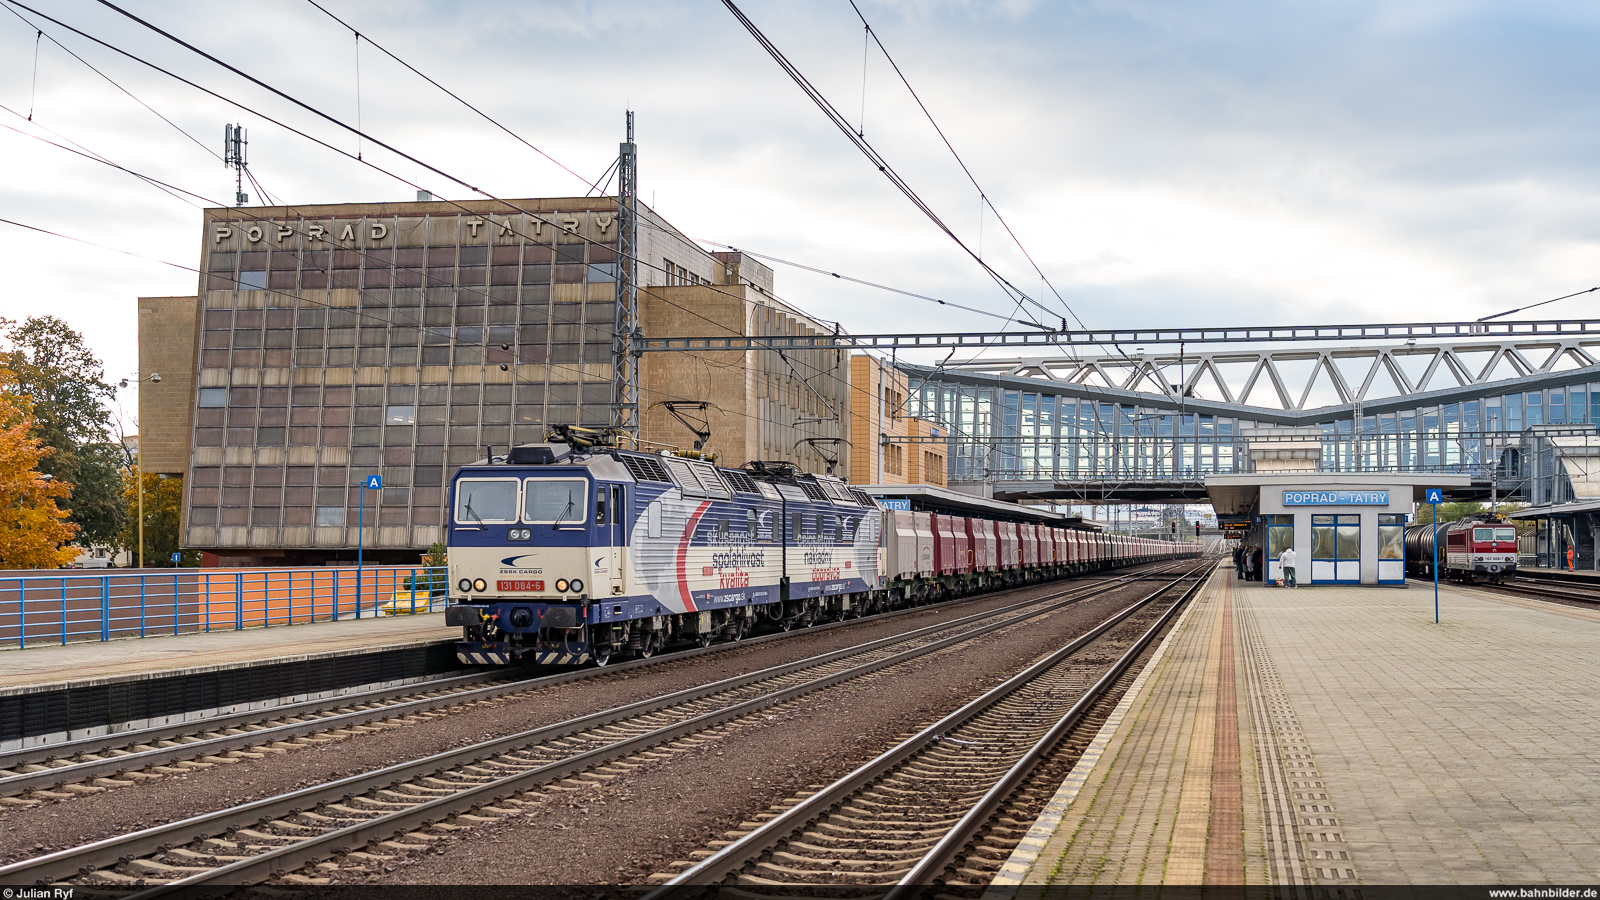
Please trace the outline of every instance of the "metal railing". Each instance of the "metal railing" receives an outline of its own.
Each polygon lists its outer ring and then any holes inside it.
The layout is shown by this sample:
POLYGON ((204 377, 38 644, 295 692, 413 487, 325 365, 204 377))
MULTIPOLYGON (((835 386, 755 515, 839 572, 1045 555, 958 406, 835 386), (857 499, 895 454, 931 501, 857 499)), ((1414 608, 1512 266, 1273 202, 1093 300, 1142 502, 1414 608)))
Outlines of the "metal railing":
POLYGON ((411 567, 224 569, 180 569, 88 574, 0 574, 0 647, 25 648, 36 645, 228 630, 429 612, 447 603, 445 567, 411 567))

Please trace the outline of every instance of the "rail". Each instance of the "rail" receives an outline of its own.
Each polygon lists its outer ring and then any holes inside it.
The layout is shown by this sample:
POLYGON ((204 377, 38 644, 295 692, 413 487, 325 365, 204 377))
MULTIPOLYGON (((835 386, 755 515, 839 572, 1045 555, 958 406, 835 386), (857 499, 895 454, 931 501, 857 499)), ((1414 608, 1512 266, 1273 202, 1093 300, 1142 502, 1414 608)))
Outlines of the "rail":
POLYGON ((26 648, 32 646, 250 628, 433 611, 447 601, 447 573, 443 567, 409 567, 226 569, 180 569, 92 574, 0 575, 0 647, 26 648))

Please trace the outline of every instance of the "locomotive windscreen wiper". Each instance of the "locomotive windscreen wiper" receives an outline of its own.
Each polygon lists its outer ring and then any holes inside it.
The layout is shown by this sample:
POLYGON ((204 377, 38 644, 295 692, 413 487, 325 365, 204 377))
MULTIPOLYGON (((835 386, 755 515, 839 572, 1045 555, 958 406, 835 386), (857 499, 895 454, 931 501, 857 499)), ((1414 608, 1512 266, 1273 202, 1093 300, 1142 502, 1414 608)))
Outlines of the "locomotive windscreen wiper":
POLYGON ((557 527, 562 520, 574 509, 575 501, 570 487, 569 492, 567 505, 551 524, 553 530, 557 527))
POLYGON ((472 497, 469 491, 463 511, 478 522, 477 528, 481 530, 485 527, 483 520, 479 514, 472 508, 472 497))

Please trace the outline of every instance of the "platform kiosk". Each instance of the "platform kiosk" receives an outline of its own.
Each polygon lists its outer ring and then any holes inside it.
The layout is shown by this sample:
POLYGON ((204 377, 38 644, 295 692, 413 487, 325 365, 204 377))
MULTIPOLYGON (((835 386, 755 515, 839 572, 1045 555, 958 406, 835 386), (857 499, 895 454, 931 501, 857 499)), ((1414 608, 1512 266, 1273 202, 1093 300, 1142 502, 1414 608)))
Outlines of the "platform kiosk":
POLYGON ((1283 575, 1279 558, 1285 547, 1294 546, 1298 584, 1404 584, 1403 530, 1428 487, 1467 489, 1471 483, 1469 475, 1414 474, 1338 474, 1298 472, 1290 473, 1207 476, 1204 483, 1220 520, 1245 524, 1244 544, 1265 549, 1267 580, 1280 581, 1283 575))

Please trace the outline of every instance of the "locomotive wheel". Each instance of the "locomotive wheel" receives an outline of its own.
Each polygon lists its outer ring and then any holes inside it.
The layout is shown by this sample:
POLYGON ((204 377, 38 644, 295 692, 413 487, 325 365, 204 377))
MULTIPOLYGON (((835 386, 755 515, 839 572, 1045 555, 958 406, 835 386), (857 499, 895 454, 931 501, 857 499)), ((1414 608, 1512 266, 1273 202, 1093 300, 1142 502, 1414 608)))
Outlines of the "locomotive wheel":
POLYGON ((695 636, 694 641, 695 645, 700 648, 708 647, 713 641, 715 637, 715 633, 702 633, 695 636))
POLYGON ((638 653, 641 659, 652 657, 656 651, 657 647, 652 633, 647 633, 642 641, 638 653))
POLYGON ((612 658, 613 652, 613 648, 609 646, 602 650, 598 649, 591 654, 591 659, 595 667, 599 668, 607 666, 612 658))

